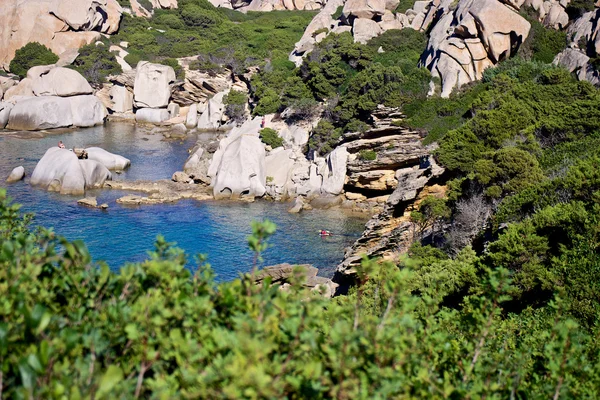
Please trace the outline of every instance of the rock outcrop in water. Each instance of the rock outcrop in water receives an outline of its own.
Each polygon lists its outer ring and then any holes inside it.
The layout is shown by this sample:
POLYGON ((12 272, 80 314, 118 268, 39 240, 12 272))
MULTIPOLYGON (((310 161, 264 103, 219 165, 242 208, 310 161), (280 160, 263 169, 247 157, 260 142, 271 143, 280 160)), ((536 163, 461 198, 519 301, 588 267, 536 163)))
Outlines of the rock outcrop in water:
POLYGON ((25 171, 23 166, 20 166, 13 169, 6 180, 7 183, 12 183, 17 182, 25 178, 25 171))
POLYGON ((56 147, 48 149, 33 171, 30 181, 31 185, 41 187, 50 191, 56 191, 62 194, 75 195, 84 194, 86 189, 100 187, 108 180, 112 180, 112 175, 109 169, 119 170, 127 167, 130 163, 128 159, 96 147, 87 148, 83 153, 89 158, 79 159, 76 152, 56 147))
POLYGON ((112 175, 105 166, 93 160, 80 160, 74 152, 56 147, 48 149, 33 171, 30 181, 31 185, 39 186, 50 191, 56 191, 62 194, 75 195, 84 194, 86 188, 101 187, 106 180, 112 179, 112 175))

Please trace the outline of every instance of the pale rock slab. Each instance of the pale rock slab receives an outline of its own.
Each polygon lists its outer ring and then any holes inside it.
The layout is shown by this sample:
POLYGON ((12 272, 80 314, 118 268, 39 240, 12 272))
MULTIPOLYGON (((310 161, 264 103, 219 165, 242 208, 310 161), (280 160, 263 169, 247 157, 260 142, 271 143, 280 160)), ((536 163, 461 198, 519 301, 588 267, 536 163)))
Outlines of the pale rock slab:
POLYGON ((132 111, 133 107, 133 93, 124 86, 118 85, 113 85, 110 89, 109 93, 112 104, 111 109, 115 112, 123 113, 132 111))
POLYGON ((54 96, 45 96, 41 97, 33 97, 19 101, 15 105, 10 113, 7 129, 16 130, 36 130, 58 128, 73 126, 73 120, 71 102, 66 98, 54 96))
POLYGON ((169 104, 169 100, 171 96, 171 84, 175 82, 176 78, 175 73, 172 67, 159 64, 155 64, 144 61, 140 61, 137 65, 136 70, 136 75, 134 85, 134 101, 137 108, 160 108, 165 107, 169 104))
POLYGON ((124 157, 107 151, 101 148, 97 147, 90 147, 85 149, 88 155, 88 160, 93 160, 101 164, 110 170, 116 170, 118 171, 123 170, 130 166, 131 163, 130 160, 124 157))

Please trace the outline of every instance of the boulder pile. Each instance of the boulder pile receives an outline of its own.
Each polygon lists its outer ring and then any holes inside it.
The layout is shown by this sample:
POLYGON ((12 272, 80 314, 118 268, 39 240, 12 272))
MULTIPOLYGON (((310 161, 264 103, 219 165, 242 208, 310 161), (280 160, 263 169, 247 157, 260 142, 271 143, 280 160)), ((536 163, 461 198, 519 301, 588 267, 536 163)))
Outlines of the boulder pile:
POLYGON ((99 148, 89 148, 84 150, 88 155, 88 159, 79 159, 75 152, 57 147, 49 148, 36 166, 31 176, 30 185, 38 186, 48 190, 70 195, 79 195, 84 194, 86 189, 101 187, 105 181, 113 179, 109 169, 118 169, 122 166, 127 166, 131 163, 123 157, 108 152, 99 148))
POLYGON ((8 88, 3 96, 3 102, 0 102, 0 129, 7 128, 13 130, 35 130, 70 127, 88 127, 102 124, 107 116, 107 110, 96 96, 92 96, 93 90, 86 80, 77 71, 53 65, 32 67, 28 72, 27 76, 17 84, 8 88))

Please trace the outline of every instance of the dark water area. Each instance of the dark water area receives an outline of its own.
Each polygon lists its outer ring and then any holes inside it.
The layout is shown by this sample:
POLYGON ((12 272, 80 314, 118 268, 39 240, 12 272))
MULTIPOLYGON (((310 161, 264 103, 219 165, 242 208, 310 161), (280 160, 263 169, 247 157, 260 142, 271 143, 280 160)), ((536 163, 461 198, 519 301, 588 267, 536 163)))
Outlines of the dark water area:
MULTIPOLYGON (((34 225, 47 227, 71 240, 81 239, 85 242, 94 260, 107 262, 111 268, 116 269, 128 262, 144 261, 158 234, 185 250, 190 268, 195 266, 194 255, 205 253, 219 280, 231 279, 252 268, 253 256, 247 247, 247 237, 251 232, 251 221, 269 219, 277 225, 277 231, 270 241, 271 247, 265 252, 263 266, 284 262, 312 264, 319 268, 321 275, 330 276, 343 256, 344 248, 350 245, 362 232, 366 219, 337 210, 315 210, 291 215, 287 211, 291 204, 260 201, 252 203, 213 201, 202 202, 187 200, 172 204, 137 206, 125 206, 116 203, 116 199, 130 192, 103 189, 89 190, 86 196, 96 196, 99 203, 109 203, 109 210, 92 209, 77 205, 76 200, 82 197, 65 196, 30 187, 27 179, 14 184, 1 183, 14 201, 23 205, 22 211, 35 213, 34 225), (326 229, 340 235, 321 238, 318 234, 319 229, 326 229)), ((162 135, 125 123, 110 123, 100 127, 40 135, 36 133, 16 134, 0 131, 0 183, 4 181, 14 167, 23 165, 29 177, 47 149, 62 140, 68 148, 97 146, 130 159, 132 166, 122 174, 113 174, 114 180, 169 179, 175 171, 180 170, 197 138, 194 134, 183 140, 164 140, 162 135)))

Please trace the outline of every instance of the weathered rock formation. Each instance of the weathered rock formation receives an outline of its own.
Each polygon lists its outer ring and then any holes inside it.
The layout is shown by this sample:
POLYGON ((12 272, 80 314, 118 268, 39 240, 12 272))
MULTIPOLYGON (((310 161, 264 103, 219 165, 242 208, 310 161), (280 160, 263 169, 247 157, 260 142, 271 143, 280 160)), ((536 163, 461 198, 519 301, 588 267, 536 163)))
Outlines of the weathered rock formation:
POLYGON ((567 37, 569 41, 569 47, 555 57, 554 63, 558 64, 563 66, 575 74, 581 80, 586 80, 600 87, 600 73, 591 62, 593 58, 597 58, 600 54, 600 9, 596 7, 596 10, 586 13, 572 23, 567 30, 567 37))
POLYGON ((92 89, 86 80, 77 72, 70 69, 50 65, 33 67, 28 71, 27 76, 16 85, 10 86, 4 95, 5 102, 0 104, 0 127, 15 130, 36 130, 69 127, 88 127, 102 124, 107 115, 107 111, 97 96, 92 95, 92 89))
POLYGON ((354 133, 343 135, 343 144, 349 152, 348 172, 345 197, 359 205, 368 206, 370 202, 383 203, 382 210, 367 223, 365 232, 346 252, 343 262, 338 266, 334 280, 339 283, 347 283, 352 280, 355 273, 353 267, 359 263, 363 253, 375 258, 393 259, 407 250, 413 239, 413 226, 410 220, 410 213, 427 194, 443 195, 444 188, 437 185, 444 170, 436 164, 431 154, 435 146, 423 146, 421 133, 391 123, 402 116, 397 110, 380 107, 376 113, 377 127, 363 133, 354 133), (364 150, 372 151, 371 156, 366 159, 360 153, 364 150))
POLYGON ((220 7, 239 10, 244 12, 251 11, 259 11, 264 12, 278 10, 316 10, 322 8, 327 1, 325 0, 209 0, 216 7, 220 7))
POLYGON ((111 34, 118 30, 122 12, 122 8, 116 0, 5 0, 0 3, 0 50, 0 67, 8 70, 10 61, 14 58, 15 51, 30 42, 38 42, 48 47, 55 53, 59 55, 69 50, 76 49, 99 39, 102 33, 111 34))
POLYGON ((485 69, 514 55, 529 33, 530 23, 518 13, 519 5, 512 1, 509 5, 499 0, 461 0, 453 11, 450 6, 452 1, 442 1, 437 8, 440 17, 431 30, 427 48, 422 57, 422 64, 432 71, 432 76, 441 79, 441 97, 448 97, 453 89, 467 83, 480 79, 485 69))
POLYGON ((134 105, 138 108, 162 108, 168 106, 171 95, 171 85, 175 82, 176 78, 173 68, 169 66, 159 64, 155 64, 145 61, 140 61, 137 65, 134 86, 134 105))
POLYGON ((105 166, 94 160, 80 160, 74 152, 56 147, 48 149, 33 171, 30 181, 31 185, 38 186, 51 191, 56 191, 62 194, 77 195, 83 194, 87 188, 101 187, 106 180, 110 180, 112 176, 110 172, 105 166))
POLYGON ((122 156, 115 154, 109 152, 101 148, 97 147, 90 147, 85 149, 89 160, 94 160, 100 163, 110 170, 122 171, 131 165, 130 160, 122 156))
POLYGON ((215 198, 237 198, 241 196, 260 197, 266 193, 265 183, 266 179, 265 170, 265 151, 263 143, 259 140, 260 118, 254 118, 253 120, 249 120, 240 127, 233 128, 220 143, 219 148, 214 155, 208 171, 215 198))

